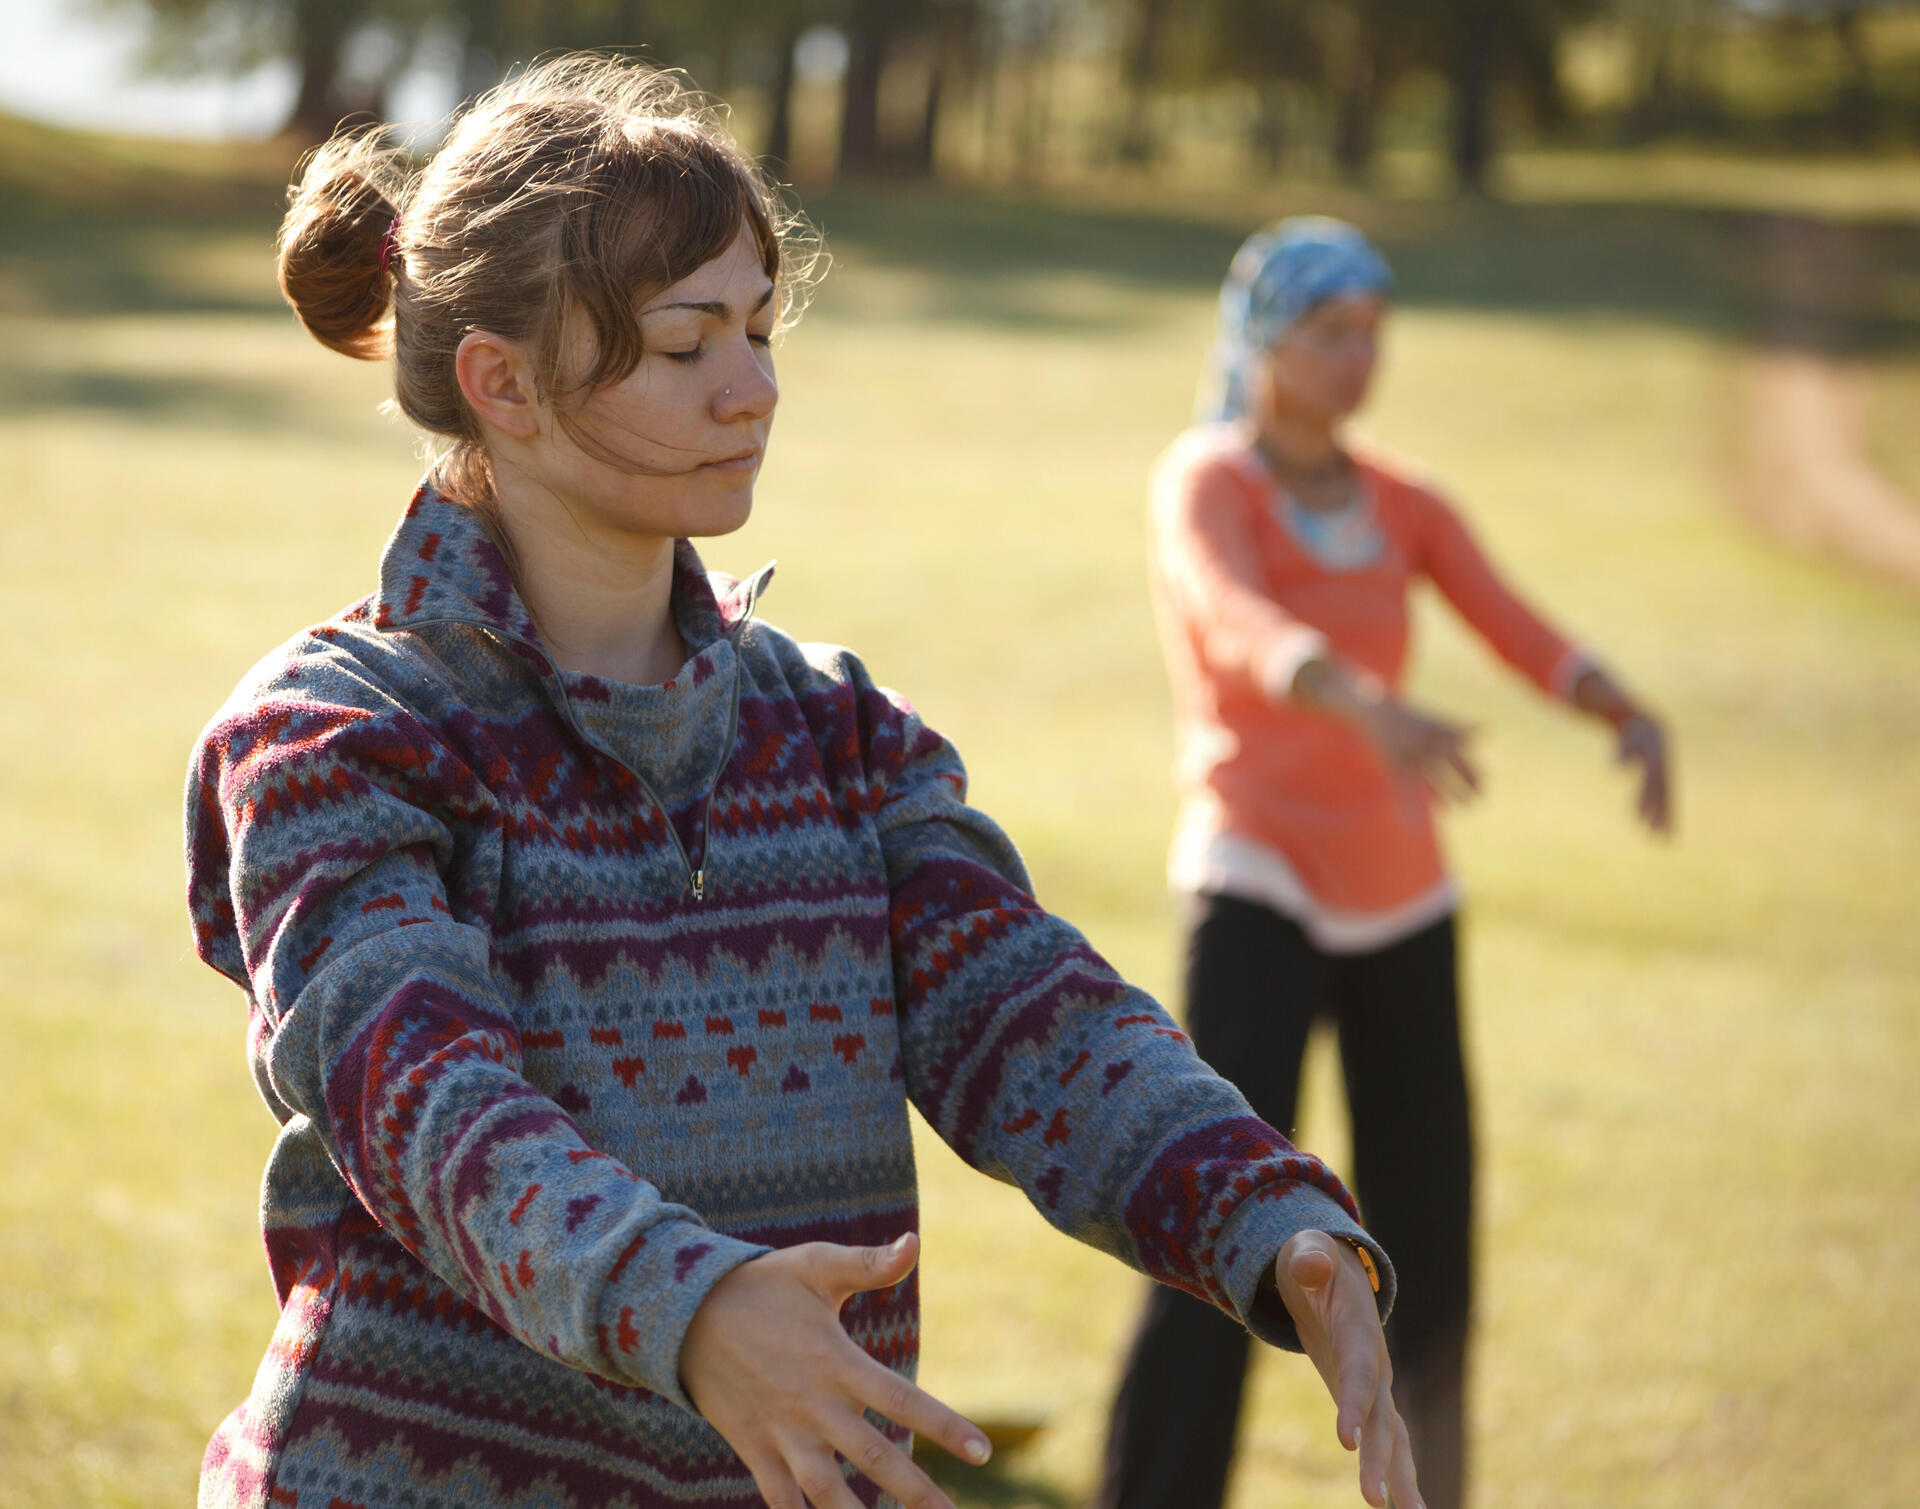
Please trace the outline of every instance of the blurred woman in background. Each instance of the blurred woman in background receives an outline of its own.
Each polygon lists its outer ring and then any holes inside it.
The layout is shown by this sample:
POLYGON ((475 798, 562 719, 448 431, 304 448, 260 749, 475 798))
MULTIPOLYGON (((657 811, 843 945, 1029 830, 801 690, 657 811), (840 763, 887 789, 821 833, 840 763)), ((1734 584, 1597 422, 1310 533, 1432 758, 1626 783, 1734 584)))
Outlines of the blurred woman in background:
MULTIPOLYGON (((1549 695, 1611 726, 1619 760, 1639 768, 1639 817, 1661 834, 1671 823, 1666 739, 1656 718, 1504 584, 1450 505, 1398 463, 1354 443, 1345 426, 1370 389, 1393 278, 1378 251, 1351 225, 1300 217, 1248 239, 1222 287, 1218 340, 1196 423, 1158 463, 1150 494, 1154 585, 1176 705, 1181 809, 1169 864, 1172 885, 1192 901, 1186 973, 1187 1025, 1201 1054, 1276 1128, 1293 1127, 1302 1058, 1312 1022, 1330 1015, 1337 1031, 1353 1131, 1355 1183, 1371 1228, 1397 1261, 1402 1295, 1388 1331, 1398 1400, 1433 1509, 1459 1505, 1464 1479, 1464 1396, 1471 1287, 1472 1135, 1460 1033, 1455 936, 1459 892, 1444 863, 1431 815, 1432 800, 1468 798, 1481 785, 1464 726, 1405 702, 1399 691, 1409 647, 1409 589, 1427 579, 1501 658, 1549 695)), ((1114 1405, 1101 1509, 1209 1509, 1225 1495, 1247 1358, 1246 1332, 1192 1298, 1160 1288, 1150 1298, 1114 1405)))

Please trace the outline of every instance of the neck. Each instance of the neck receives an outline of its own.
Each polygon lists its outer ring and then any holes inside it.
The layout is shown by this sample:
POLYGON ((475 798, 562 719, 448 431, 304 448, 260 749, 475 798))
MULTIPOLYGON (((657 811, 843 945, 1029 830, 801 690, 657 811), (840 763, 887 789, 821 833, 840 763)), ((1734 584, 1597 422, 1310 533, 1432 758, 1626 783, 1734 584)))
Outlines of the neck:
POLYGON ((547 652, 559 669, 644 686, 672 678, 688 655, 670 610, 675 541, 670 537, 591 528, 558 494, 529 478, 496 470, 496 500, 501 525, 511 543, 516 587, 538 627, 547 652))
POLYGON ((1272 469, 1285 480, 1309 480, 1345 473, 1348 463, 1334 423, 1268 406, 1257 419, 1256 444, 1272 469))

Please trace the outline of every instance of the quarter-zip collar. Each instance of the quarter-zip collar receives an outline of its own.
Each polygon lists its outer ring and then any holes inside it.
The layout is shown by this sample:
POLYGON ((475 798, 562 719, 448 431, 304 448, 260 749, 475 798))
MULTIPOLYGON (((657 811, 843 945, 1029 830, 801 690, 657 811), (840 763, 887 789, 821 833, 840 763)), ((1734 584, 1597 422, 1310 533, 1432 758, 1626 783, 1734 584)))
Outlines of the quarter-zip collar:
POLYGON ((742 690, 738 639, 774 570, 771 563, 743 582, 710 577, 689 540, 676 539, 670 607, 691 656, 674 678, 656 686, 631 686, 559 669, 543 646, 530 613, 514 587, 503 555, 471 510, 444 497, 423 481, 382 557, 380 589, 373 602, 373 623, 384 632, 401 632, 438 624, 466 624, 516 645, 541 665, 543 692, 580 738, 627 769, 666 822, 685 872, 689 897, 696 903, 706 899, 714 798, 736 741, 742 690))
MULTIPOLYGON (((439 494, 429 481, 421 482, 382 556, 379 589, 372 604, 376 628, 397 632, 430 623, 461 622, 487 629, 546 653, 532 616, 515 588, 506 561, 472 510, 439 494)), ((749 619, 774 570, 771 563, 744 581, 710 578, 690 540, 677 539, 674 554, 673 610, 690 652, 697 656, 720 638, 730 638, 749 619)))

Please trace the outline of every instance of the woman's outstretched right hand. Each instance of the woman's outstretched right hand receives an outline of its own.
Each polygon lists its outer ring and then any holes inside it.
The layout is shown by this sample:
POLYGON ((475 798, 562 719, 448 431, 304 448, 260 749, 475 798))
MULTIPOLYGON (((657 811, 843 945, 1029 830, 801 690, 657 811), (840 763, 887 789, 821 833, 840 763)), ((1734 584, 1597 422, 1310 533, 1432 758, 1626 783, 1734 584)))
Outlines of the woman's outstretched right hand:
POLYGON ((1333 660, 1316 658, 1302 664, 1295 676, 1291 693, 1308 705, 1343 718, 1359 728, 1392 771, 1449 802, 1463 801, 1479 793, 1481 779, 1467 747, 1472 731, 1465 726, 1428 714, 1395 697, 1373 678, 1360 679, 1333 660))
POLYGON ((1366 705, 1357 722, 1391 769, 1403 777, 1418 782, 1442 800, 1450 803, 1465 802, 1480 792, 1480 776, 1467 748, 1471 729, 1424 712, 1387 694, 1366 705))
POLYGON ((844 1480, 836 1454, 910 1509, 953 1509, 951 1502, 907 1455, 863 1417, 868 1408, 976 1465, 986 1461, 991 1449, 984 1434, 954 1411, 868 1356, 848 1338, 838 1319, 841 1307, 853 1293, 888 1288, 906 1278, 918 1258, 918 1239, 910 1233, 885 1248, 812 1243, 775 1251, 735 1268, 717 1283, 695 1313, 682 1344, 680 1370, 683 1387, 697 1408, 742 1457, 769 1509, 858 1509, 858 1500, 844 1480))

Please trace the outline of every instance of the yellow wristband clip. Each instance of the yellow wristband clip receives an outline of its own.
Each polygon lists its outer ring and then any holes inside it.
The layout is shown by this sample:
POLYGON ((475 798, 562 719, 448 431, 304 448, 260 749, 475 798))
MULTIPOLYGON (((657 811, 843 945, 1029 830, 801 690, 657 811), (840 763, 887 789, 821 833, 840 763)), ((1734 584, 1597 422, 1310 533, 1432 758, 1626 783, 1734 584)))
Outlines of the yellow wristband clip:
POLYGON ((1379 1294, 1381 1286, 1376 1264, 1371 1253, 1365 1245, 1355 1238, 1343 1236, 1339 1239, 1345 1241, 1356 1253, 1374 1293, 1379 1294))

